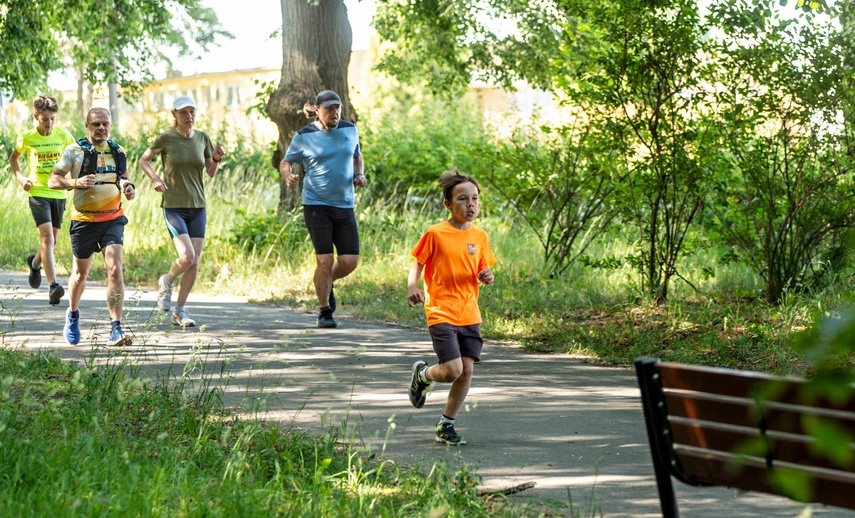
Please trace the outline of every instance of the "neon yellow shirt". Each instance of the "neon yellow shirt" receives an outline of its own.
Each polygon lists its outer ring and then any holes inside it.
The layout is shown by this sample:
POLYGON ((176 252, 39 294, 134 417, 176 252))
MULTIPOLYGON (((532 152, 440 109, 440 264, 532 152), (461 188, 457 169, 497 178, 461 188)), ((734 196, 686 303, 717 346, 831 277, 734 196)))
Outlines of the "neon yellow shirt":
POLYGON ((37 127, 18 136, 15 149, 21 154, 27 156, 28 166, 28 177, 33 184, 28 194, 34 197, 57 199, 63 199, 67 196, 65 190, 53 190, 48 187, 48 180, 55 165, 66 147, 76 141, 67 130, 55 126, 50 135, 44 136, 39 133, 37 127))

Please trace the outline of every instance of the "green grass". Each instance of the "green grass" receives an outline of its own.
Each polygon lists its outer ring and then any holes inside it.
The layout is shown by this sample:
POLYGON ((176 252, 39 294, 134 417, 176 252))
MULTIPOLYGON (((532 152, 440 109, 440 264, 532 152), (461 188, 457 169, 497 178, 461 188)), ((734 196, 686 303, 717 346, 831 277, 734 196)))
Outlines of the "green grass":
POLYGON ((241 417, 221 405, 222 386, 215 386, 216 374, 207 374, 194 382, 181 376, 152 379, 141 377, 132 364, 115 363, 97 368, 61 362, 56 356, 0 348, 0 492, 0 504, 7 516, 516 516, 529 515, 532 509, 477 495, 477 478, 467 466, 449 469, 442 461, 423 468, 404 467, 388 460, 377 460, 370 452, 359 449, 357 437, 342 437, 335 428, 321 436, 309 435, 291 428, 265 424, 257 419, 241 417))

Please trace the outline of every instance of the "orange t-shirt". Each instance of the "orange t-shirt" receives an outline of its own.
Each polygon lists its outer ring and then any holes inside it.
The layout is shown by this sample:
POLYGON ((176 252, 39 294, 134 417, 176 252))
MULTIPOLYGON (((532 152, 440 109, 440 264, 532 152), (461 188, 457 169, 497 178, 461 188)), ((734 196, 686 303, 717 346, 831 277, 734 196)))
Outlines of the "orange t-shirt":
POLYGON ((458 230, 447 221, 430 226, 410 254, 425 267, 424 274, 427 295, 424 306, 428 326, 440 323, 447 323, 457 326, 464 326, 482 323, 478 305, 479 283, 477 276, 479 272, 495 264, 496 260, 491 250, 489 237, 485 231, 474 226, 466 230, 458 230))

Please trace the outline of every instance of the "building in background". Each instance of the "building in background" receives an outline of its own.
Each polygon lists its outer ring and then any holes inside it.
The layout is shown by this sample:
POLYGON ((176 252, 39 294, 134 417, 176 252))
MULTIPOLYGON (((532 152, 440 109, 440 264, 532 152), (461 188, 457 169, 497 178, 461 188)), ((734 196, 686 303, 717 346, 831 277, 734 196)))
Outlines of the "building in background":
MULTIPOLYGON (((265 67, 165 78, 144 87, 142 96, 137 99, 119 99, 119 108, 115 118, 119 131, 135 131, 152 132, 154 126, 172 123, 171 109, 174 99, 181 95, 191 95, 196 101, 202 127, 214 133, 222 129, 241 135, 250 133, 265 140, 275 141, 278 136, 278 129, 261 111, 250 109, 254 106, 266 104, 268 91, 278 85, 281 74, 280 67, 265 67)), ((482 83, 475 83, 471 88, 477 95, 486 122, 530 119, 538 110, 553 108, 555 103, 551 94, 533 89, 520 82, 512 92, 482 83)), ((356 50, 351 53, 348 82, 353 92, 370 95, 372 84, 381 79, 371 70, 374 56, 372 51, 356 50)), ((0 105, 0 125, 26 124, 31 118, 29 101, 4 99, 0 105)), ((107 88, 93 92, 92 106, 109 107, 107 88)), ((58 97, 62 106, 77 106, 77 91, 63 91, 58 97)))

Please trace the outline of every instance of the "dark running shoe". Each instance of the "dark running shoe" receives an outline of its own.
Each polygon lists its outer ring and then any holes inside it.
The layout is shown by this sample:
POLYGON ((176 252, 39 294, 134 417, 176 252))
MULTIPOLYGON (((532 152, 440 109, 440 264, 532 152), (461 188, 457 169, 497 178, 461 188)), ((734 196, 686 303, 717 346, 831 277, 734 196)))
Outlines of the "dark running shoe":
POLYGON ((55 282, 50 285, 49 292, 49 304, 54 306, 58 305, 65 292, 63 287, 55 282))
POLYGON ((333 311, 321 311, 318 318, 318 322, 317 326, 320 328, 337 328, 337 323, 333 316, 333 311))
POLYGON ((452 445, 463 445, 467 444, 466 440, 455 431, 453 424, 449 423, 445 423, 437 426, 436 437, 436 442, 452 445))
POLYGON ((38 289, 41 284, 41 267, 35 268, 33 266, 33 261, 35 257, 35 254, 31 254, 27 256, 27 264, 30 271, 28 279, 29 286, 34 289, 38 289))
POLYGON ((432 383, 425 383, 420 380, 419 373, 428 366, 426 362, 419 360, 414 363, 412 369, 412 376, 408 391, 409 398, 412 405, 416 408, 421 408, 424 406, 426 399, 426 394, 432 386, 432 383))
POLYGON ((333 287, 331 284, 331 287, 329 295, 328 304, 332 312, 334 312, 335 311, 337 306, 333 287))

